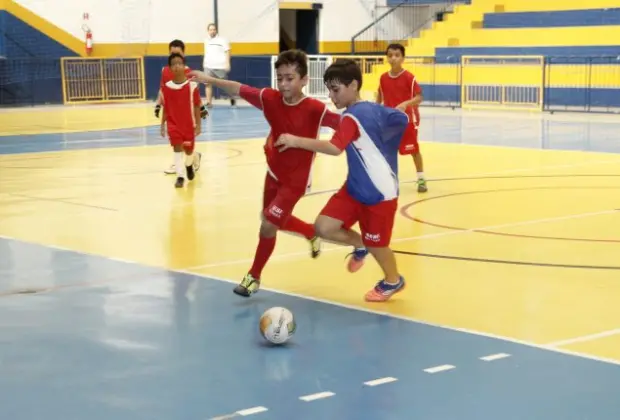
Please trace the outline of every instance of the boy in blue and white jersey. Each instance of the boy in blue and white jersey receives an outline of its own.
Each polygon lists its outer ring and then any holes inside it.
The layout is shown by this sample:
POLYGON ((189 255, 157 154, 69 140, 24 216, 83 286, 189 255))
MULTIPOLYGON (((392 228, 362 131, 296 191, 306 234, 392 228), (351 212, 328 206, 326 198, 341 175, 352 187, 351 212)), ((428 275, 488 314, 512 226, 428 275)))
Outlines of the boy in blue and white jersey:
POLYGON ((354 249, 348 264, 349 271, 354 272, 360 269, 368 252, 373 255, 382 269, 385 277, 366 294, 365 299, 372 302, 386 301, 394 294, 404 289, 405 281, 398 271, 395 257, 390 245, 399 192, 398 167, 398 154, 400 142, 409 121, 407 115, 401 111, 358 99, 363 78, 360 69, 352 59, 335 61, 325 72, 324 81, 329 90, 331 99, 338 109, 346 108, 339 126, 330 141, 320 141, 282 134, 275 144, 281 151, 290 148, 298 148, 337 156, 346 151, 349 172, 344 186, 332 196, 317 218, 315 225, 317 235, 328 241, 351 245, 354 249), (360 226, 362 235, 350 229, 357 221, 360 226))

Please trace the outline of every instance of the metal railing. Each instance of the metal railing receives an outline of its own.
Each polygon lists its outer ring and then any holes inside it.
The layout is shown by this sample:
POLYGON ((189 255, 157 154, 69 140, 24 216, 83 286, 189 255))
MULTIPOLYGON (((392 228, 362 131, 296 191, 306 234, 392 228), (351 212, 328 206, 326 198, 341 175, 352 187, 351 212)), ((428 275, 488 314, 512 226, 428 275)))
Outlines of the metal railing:
MULTIPOLYGON (((545 57, 541 72, 531 71, 531 77, 542 72, 542 110, 547 111, 567 111, 620 113, 620 61, 616 56, 600 57, 545 57)), ((64 103, 60 59, 23 58, 19 59, 0 59, 0 106, 29 106, 64 103)), ((503 72, 488 69, 480 73, 473 69, 474 75, 464 74, 461 56, 447 57, 410 57, 406 59, 405 67, 414 73, 424 92, 424 106, 434 106, 463 107, 462 92, 467 85, 479 84, 476 78, 483 77, 485 72, 494 78, 503 72)), ((273 78, 271 56, 253 56, 242 58, 234 57, 230 79, 260 87, 271 86, 273 78)), ((364 87, 374 94, 380 70, 374 67, 383 63, 384 57, 346 56, 357 60, 365 73, 364 87)), ((146 82, 152 92, 151 99, 156 95, 159 85, 161 63, 151 63, 146 82)), ((131 88, 123 87, 123 95, 142 97, 135 77, 131 88)), ((514 82, 496 79, 495 84, 508 87, 509 92, 514 82)), ((501 108, 511 108, 511 101, 503 101, 501 108)), ((516 69, 511 67, 506 73, 507 77, 515 74, 516 69)), ((491 60, 488 65, 500 68, 498 64, 491 60)), ((200 60, 196 58, 190 65, 197 66, 200 60)), ((491 89, 488 98, 490 103, 494 97, 491 89)), ((331 61, 342 56, 329 56, 331 61)), ((320 72, 315 75, 319 85, 320 72)), ((518 80, 524 83, 523 77, 519 76, 518 80)), ((486 95, 479 89, 483 93, 473 92, 477 95, 486 95)))
POLYGON ((61 66, 64 103, 84 103, 145 100, 146 94, 143 57, 115 58, 93 58, 63 57, 61 61, 61 66))
POLYGON ((444 14, 452 9, 455 4, 466 3, 466 0, 423 1, 401 0, 397 5, 376 8, 376 12, 380 15, 351 38, 351 50, 353 54, 382 54, 390 43, 395 42, 405 43, 408 39, 416 36, 421 30, 430 26, 432 22, 441 19, 444 14))
MULTIPOLYGON (((529 63, 528 72, 524 72, 523 65, 498 58, 487 60, 486 69, 478 72, 474 69, 465 69, 461 57, 443 58, 439 60, 426 57, 407 57, 405 67, 414 73, 418 82, 422 86, 424 95, 424 106, 435 106, 461 107, 469 105, 467 98, 463 98, 463 92, 469 86, 475 85, 478 78, 486 78, 485 86, 490 85, 489 77, 493 77, 493 84, 501 86, 513 96, 518 97, 519 89, 523 90, 523 83, 541 87, 537 96, 529 101, 533 104, 541 102, 541 106, 532 106, 530 110, 620 113, 620 60, 616 57, 543 57, 540 63, 540 71, 536 71, 537 64, 529 63), (464 70, 477 72, 473 78, 464 70), (515 78, 516 70, 520 76, 515 78), (505 75, 505 80, 499 76, 505 75)), ((484 89, 479 89, 477 102, 484 102, 487 108, 514 110, 523 109, 521 101, 500 101, 492 88, 486 98, 484 89)))

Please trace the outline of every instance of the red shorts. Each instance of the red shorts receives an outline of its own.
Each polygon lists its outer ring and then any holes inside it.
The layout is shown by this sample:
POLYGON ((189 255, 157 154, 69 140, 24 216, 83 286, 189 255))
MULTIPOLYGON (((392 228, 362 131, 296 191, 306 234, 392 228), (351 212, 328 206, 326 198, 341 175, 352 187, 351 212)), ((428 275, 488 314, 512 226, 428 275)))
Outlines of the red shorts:
POLYGON ((190 151, 194 149, 195 143, 195 137, 193 134, 190 136, 186 133, 184 134, 178 131, 174 130, 175 131, 168 131, 169 142, 171 146, 183 146, 184 149, 190 151))
POLYGON ((343 229, 348 230, 357 222, 359 222, 362 237, 364 245, 368 247, 386 247, 390 244, 397 206, 397 199, 386 201, 373 205, 365 205, 354 199, 347 191, 344 185, 338 192, 333 195, 323 209, 320 214, 326 216, 339 220, 343 222, 343 229))
POLYGON ((399 151, 400 155, 411 155, 419 153, 418 136, 418 126, 409 123, 404 133, 400 144, 399 151))
POLYGON ((287 219, 291 215, 296 204, 305 194, 305 189, 296 188, 285 185, 276 180, 267 172, 264 186, 263 199, 263 216, 270 222, 280 228, 282 228, 287 219))

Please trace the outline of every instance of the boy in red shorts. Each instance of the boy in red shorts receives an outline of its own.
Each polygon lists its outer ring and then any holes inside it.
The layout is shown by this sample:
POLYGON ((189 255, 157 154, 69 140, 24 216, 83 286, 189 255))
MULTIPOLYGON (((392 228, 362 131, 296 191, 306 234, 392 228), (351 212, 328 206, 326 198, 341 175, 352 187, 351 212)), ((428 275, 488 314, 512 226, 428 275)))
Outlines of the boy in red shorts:
POLYGON ((177 178, 175 187, 180 188, 184 186, 185 175, 189 181, 194 180, 194 165, 196 158, 194 152, 195 138, 201 132, 200 117, 201 100, 197 83, 189 81, 186 76, 184 56, 178 53, 172 53, 167 60, 173 76, 172 80, 165 83, 161 90, 161 102, 163 106, 163 112, 161 122, 161 135, 165 138, 167 133, 174 152, 174 161, 177 178))
POLYGON ((362 85, 362 75, 359 66, 351 59, 337 61, 328 67, 324 75, 324 81, 337 108, 346 108, 339 126, 330 141, 318 141, 289 134, 281 135, 275 145, 280 151, 287 151, 296 148, 337 156, 346 151, 348 167, 348 173, 345 185, 332 196, 317 218, 315 225, 317 234, 328 241, 351 245, 355 249, 349 263, 349 271, 357 271, 363 263, 365 257, 370 252, 383 270, 384 276, 365 296, 366 302, 384 302, 405 288, 405 280, 399 273, 395 257, 390 245, 399 192, 398 169, 398 152, 402 137, 409 123, 408 117, 404 112, 359 99, 359 91, 362 85), (350 228, 358 222, 361 229, 361 235, 350 228))
MULTIPOLYGON (((173 79, 174 75, 169 66, 163 66, 160 81, 160 91, 159 91, 154 112, 156 118, 159 118, 162 102, 161 91, 167 82, 173 79)), ((169 43, 169 54, 176 53, 183 55, 185 55, 185 43, 177 38, 169 43)), ((194 172, 196 172, 200 169, 201 157, 201 153, 197 152, 194 164, 194 172)), ((163 172, 166 174, 176 174, 175 164, 174 163, 163 172)), ((202 104, 201 109, 201 118, 204 119, 209 115, 206 107, 202 104)), ((185 70, 186 75, 192 70, 186 65, 185 70)))
POLYGON ((380 85, 377 96, 377 103, 382 103, 389 107, 395 108, 407 113, 411 122, 408 126, 401 143, 399 151, 400 155, 412 155, 417 172, 417 178, 418 192, 428 192, 424 173, 422 156, 419 149, 418 136, 420 119, 419 106, 423 99, 422 90, 414 75, 402 67, 405 57, 405 47, 400 44, 390 44, 387 48, 386 53, 391 70, 381 75, 380 80, 380 85))
POLYGON ((316 258, 320 253, 320 243, 315 233, 314 226, 299 219, 292 215, 294 207, 309 189, 312 164, 316 153, 298 149, 280 153, 274 147, 274 142, 282 134, 286 132, 318 140, 321 126, 336 128, 340 120, 340 115, 329 111, 323 102, 305 96, 302 90, 308 82, 308 67, 306 54, 299 50, 289 50, 280 54, 275 64, 277 77, 278 91, 270 88, 257 89, 234 81, 212 78, 202 72, 194 71, 190 73, 197 80, 203 83, 210 83, 226 91, 231 97, 240 96, 254 106, 262 111, 271 128, 270 133, 264 146, 268 166, 264 185, 262 221, 259 234, 259 241, 252 266, 241 282, 233 291, 237 294, 247 298, 259 290, 262 272, 274 249, 278 230, 293 232, 303 236, 310 242, 312 258, 316 258))

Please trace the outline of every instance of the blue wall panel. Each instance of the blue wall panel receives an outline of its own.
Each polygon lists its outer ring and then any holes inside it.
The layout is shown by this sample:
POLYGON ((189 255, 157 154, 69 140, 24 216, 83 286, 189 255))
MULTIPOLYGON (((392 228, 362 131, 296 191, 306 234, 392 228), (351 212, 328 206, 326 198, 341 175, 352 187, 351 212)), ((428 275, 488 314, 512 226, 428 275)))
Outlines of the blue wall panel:
MULTIPOLYGON (((271 86, 271 56, 233 56, 231 59, 231 71, 229 75, 229 79, 237 81, 257 87, 266 87, 271 86)), ((147 98, 151 100, 155 99, 159 90, 159 84, 161 75, 162 67, 167 65, 167 57, 163 56, 154 56, 152 57, 145 57, 145 71, 147 98)), ((188 56, 185 61, 190 68, 202 70, 202 56, 188 56)))
POLYGON ((0 10, 2 26, 0 28, 0 35, 3 39, 2 43, 4 56, 10 58, 56 57, 69 56, 74 56, 78 55, 60 43, 50 38, 6 11, 0 10))

